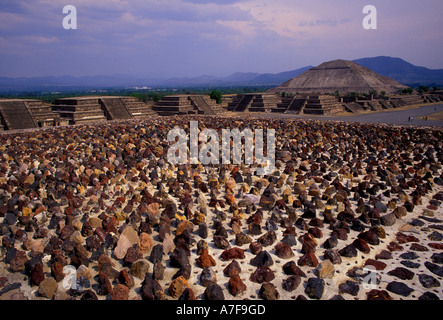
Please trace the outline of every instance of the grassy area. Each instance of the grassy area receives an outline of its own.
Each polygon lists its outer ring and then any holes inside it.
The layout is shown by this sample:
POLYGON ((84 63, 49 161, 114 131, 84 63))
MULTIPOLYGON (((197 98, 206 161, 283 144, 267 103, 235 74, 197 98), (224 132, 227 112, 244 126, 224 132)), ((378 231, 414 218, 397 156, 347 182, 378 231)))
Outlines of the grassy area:
MULTIPOLYGON (((443 111, 439 111, 441 112, 438 112, 431 114, 428 116, 427 115, 427 119, 430 120, 443 121, 443 111)), ((419 117, 419 119, 425 119, 426 117, 419 117)))

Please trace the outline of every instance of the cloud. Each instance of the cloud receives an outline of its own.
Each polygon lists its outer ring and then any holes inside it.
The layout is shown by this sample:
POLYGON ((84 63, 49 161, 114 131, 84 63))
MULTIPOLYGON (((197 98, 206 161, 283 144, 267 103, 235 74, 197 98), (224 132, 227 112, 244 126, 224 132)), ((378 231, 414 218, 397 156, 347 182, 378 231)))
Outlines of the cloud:
POLYGON ((428 62, 436 66, 441 63, 443 41, 439 27, 442 2, 438 0, 390 0, 372 0, 371 4, 377 6, 379 30, 367 31, 362 28, 362 7, 367 4, 366 0, 314 0, 308 1, 292 0, 72 0, 65 3, 55 0, 3 1, 0 11, 0 39, 3 47, 0 53, 1 70, 10 74, 25 72, 18 65, 45 64, 47 72, 61 73, 69 63, 74 71, 80 74, 95 73, 121 73, 137 71, 177 76, 232 71, 277 72, 320 63, 333 58, 358 58, 371 55, 390 55, 403 57, 426 66, 428 62), (63 30, 62 25, 63 15, 62 10, 66 3, 77 7, 77 30, 63 30), (29 52, 34 53, 31 60, 29 52))
POLYGON ((305 27, 307 26, 312 27, 324 26, 329 27, 335 27, 341 24, 350 22, 352 20, 348 19, 334 20, 329 19, 323 20, 318 20, 318 19, 314 21, 301 21, 298 26, 305 27))
POLYGON ((53 36, 49 37, 39 36, 26 36, 22 37, 24 41, 32 43, 40 44, 44 44, 44 45, 53 43, 57 43, 59 40, 57 37, 53 36))

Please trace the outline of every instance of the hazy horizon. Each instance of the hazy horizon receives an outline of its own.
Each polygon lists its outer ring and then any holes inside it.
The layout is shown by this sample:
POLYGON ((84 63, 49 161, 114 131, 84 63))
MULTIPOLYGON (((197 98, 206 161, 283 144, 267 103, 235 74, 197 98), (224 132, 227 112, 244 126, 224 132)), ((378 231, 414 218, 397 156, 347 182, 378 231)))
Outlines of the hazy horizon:
POLYGON ((278 73, 337 59, 353 60, 366 57, 385 56, 399 57, 415 65, 435 69, 443 69, 443 36, 440 31, 443 3, 438 0, 399 0, 383 1, 339 0, 335 1, 261 0, 239 1, 233 0, 96 0, 92 2, 84 0, 71 0, 65 3, 53 0, 0 1, 0 76, 15 77, 59 76, 128 75, 147 78, 192 77, 204 75, 219 76, 228 76, 235 72, 278 73), (377 8, 377 30, 366 30, 362 27, 363 7, 370 4, 377 8), (64 5, 73 5, 77 10, 77 30, 65 30, 61 24, 66 15, 62 12, 64 5))

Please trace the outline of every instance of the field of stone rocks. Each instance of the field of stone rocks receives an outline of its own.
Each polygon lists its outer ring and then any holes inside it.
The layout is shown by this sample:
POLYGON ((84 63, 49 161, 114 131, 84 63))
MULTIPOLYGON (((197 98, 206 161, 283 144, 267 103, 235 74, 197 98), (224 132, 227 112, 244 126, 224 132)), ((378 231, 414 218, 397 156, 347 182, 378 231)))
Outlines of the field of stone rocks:
POLYGON ((191 116, 176 116, 137 121, 113 122, 0 134, 0 300, 128 300, 153 299, 182 300, 258 299, 275 300, 310 299, 381 300, 418 299, 435 300, 443 298, 443 142, 441 129, 321 121, 191 116), (256 176, 254 165, 173 165, 167 162, 167 132, 175 126, 188 132, 191 119, 199 121, 199 129, 272 128, 276 130, 276 170, 268 176, 256 176))

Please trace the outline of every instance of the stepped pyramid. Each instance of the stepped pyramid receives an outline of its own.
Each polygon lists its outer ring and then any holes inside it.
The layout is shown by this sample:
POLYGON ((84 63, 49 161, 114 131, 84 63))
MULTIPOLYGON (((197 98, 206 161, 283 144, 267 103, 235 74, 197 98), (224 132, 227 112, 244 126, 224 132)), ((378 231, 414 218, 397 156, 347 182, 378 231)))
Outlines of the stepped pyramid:
POLYGON ((268 93, 254 93, 250 94, 239 94, 233 97, 232 101, 228 103, 228 110, 238 112, 248 111, 251 112, 267 112, 275 109, 277 105, 281 102, 281 97, 277 95, 268 93))
POLYGON ((52 110, 60 115, 61 119, 66 119, 71 124, 83 124, 97 121, 116 120, 124 120, 136 118, 146 118, 157 114, 151 107, 139 101, 136 97, 114 96, 89 96, 85 97, 64 98, 57 99, 52 107, 52 110))
POLYGON ((384 91, 388 94, 393 94, 406 87, 398 82, 390 78, 381 76, 367 68, 360 65, 354 62, 345 60, 336 60, 327 62, 310 69, 302 74, 288 81, 277 87, 271 89, 267 92, 274 93, 279 93, 283 92, 295 94, 298 93, 333 93, 337 91, 341 94, 348 94, 352 92, 365 93, 375 90, 379 92, 384 91))
POLYGON ((226 112, 222 106, 217 105, 215 101, 208 96, 204 95, 192 95, 180 94, 178 95, 173 95, 163 96, 161 100, 155 104, 152 108, 155 111, 160 115, 194 114, 215 115, 226 112))
POLYGON ((62 125, 66 124, 57 113, 52 111, 50 106, 39 100, 25 99, 0 99, 0 129, 6 129, 10 130, 19 129, 24 129, 62 125))

